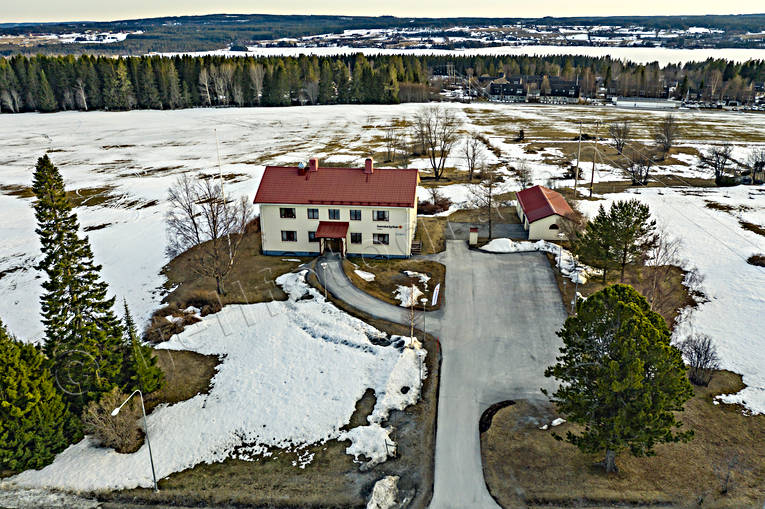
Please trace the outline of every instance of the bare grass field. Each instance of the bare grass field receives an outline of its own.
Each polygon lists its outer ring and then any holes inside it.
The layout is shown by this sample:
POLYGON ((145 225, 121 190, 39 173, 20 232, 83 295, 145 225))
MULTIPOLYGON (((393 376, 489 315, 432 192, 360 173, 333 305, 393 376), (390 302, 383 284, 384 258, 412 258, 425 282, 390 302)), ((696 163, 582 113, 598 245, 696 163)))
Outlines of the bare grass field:
POLYGON ((694 397, 688 401, 680 417, 685 429, 692 429, 696 436, 688 443, 658 445, 654 457, 634 458, 626 452, 617 457, 618 474, 607 475, 593 464, 603 458, 583 454, 573 445, 554 439, 552 432, 565 436, 566 431, 577 431, 577 426, 568 423, 546 430, 538 429, 559 416, 549 404, 519 401, 496 412, 489 430, 480 435, 486 482, 492 495, 504 507, 600 507, 620 505, 735 508, 760 507, 765 499, 762 489, 762 480, 765 475, 765 450, 760 445, 765 439, 765 415, 748 416, 736 405, 715 404, 714 396, 739 391, 743 386, 740 376, 727 371, 717 371, 708 387, 694 387, 694 397), (730 477, 726 494, 724 479, 729 473, 730 477))

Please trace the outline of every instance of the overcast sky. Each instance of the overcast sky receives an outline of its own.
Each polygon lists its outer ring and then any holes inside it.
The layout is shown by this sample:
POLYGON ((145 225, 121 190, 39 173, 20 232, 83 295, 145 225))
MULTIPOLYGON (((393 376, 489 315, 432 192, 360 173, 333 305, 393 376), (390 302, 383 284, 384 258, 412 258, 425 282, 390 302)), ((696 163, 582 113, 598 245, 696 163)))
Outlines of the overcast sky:
POLYGON ((577 2, 569 0, 547 0, 541 1, 513 0, 473 2, 462 0, 294 0, 268 1, 223 0, 217 1, 201 0, 0 0, 0 22, 42 21, 109 20, 165 16, 222 13, 325 14, 417 16, 424 17, 480 16, 485 17, 534 17, 547 16, 698 14, 732 14, 765 12, 762 0, 733 0, 726 2, 715 0, 643 0, 639 2, 623 2, 611 0, 585 0, 577 2))

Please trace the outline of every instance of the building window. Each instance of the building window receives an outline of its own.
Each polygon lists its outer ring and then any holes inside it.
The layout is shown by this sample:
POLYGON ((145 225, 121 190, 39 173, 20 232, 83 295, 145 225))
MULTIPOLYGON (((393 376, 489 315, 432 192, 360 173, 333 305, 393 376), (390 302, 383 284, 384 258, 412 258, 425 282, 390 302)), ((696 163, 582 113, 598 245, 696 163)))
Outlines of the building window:
POLYGON ((310 208, 308 209, 307 210, 307 218, 310 219, 319 219, 319 210, 315 208, 310 208))
POLYGON ((548 229, 553 230, 558 230, 559 228, 560 227, 556 224, 554 223, 548 227, 550 228, 548 229))
POLYGON ((295 212, 295 208, 280 208, 280 218, 295 218, 296 216, 295 212))
POLYGON ((281 231, 281 237, 283 242, 296 242, 297 240, 297 236, 295 231, 281 231))
POLYGON ((389 235, 387 234, 373 234, 373 244, 377 244, 388 245, 389 243, 389 235))
POLYGON ((336 220, 340 219, 340 210, 338 209, 328 209, 328 218, 332 220, 336 220))
POLYGON ((309 231, 308 234, 308 241, 312 243, 314 242, 318 242, 318 240, 316 237, 316 232, 314 231, 309 231))
POLYGON ((361 219, 361 210, 350 210, 350 220, 360 221, 361 219))
POLYGON ((374 220, 377 221, 389 221, 389 212, 386 210, 377 210, 375 211, 374 212, 374 220))
POLYGON ((351 233, 351 239, 350 237, 351 244, 361 244, 362 242, 362 233, 351 233))

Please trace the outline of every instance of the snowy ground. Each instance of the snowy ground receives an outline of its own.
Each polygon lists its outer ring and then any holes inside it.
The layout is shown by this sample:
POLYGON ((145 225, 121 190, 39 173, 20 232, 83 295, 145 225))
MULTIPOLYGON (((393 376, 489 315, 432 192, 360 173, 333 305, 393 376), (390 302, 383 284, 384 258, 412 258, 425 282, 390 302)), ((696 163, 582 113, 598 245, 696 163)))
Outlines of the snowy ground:
MULTIPOLYGON (((335 439, 352 441, 346 452, 358 458, 362 455, 375 463, 383 461, 396 449, 385 423, 391 410, 404 408, 418 401, 422 382, 419 371, 426 352, 416 339, 393 336, 389 346, 378 346, 387 335, 336 308, 303 281, 304 274, 286 274, 277 280, 289 296, 289 301, 227 307, 191 326, 159 347, 170 350, 189 350, 222 358, 209 393, 173 405, 157 407, 147 420, 157 474, 161 478, 203 462, 218 462, 230 457, 245 458, 266 453, 270 446, 300 451, 307 445, 335 439), (375 391, 376 403, 367 425, 340 431, 349 422, 357 402, 369 387, 375 391)), ((133 454, 119 454, 110 449, 96 447, 88 437, 59 454, 53 463, 41 470, 24 472, 8 480, 19 487, 47 487, 78 491, 108 490, 152 486, 146 445, 133 454)), ((301 467, 313 460, 309 453, 300 459, 301 467)))
POLYGON ((580 201, 581 208, 588 214, 596 214, 598 205, 620 200, 636 198, 648 204, 659 224, 664 226, 670 234, 680 239, 682 263, 686 269, 697 268, 704 278, 701 288, 709 300, 683 313, 674 331, 674 340, 681 340, 693 331, 709 335, 717 347, 721 360, 721 367, 744 375, 743 381, 748 387, 739 393, 725 398, 725 401, 742 403, 753 412, 765 414, 765 314, 765 268, 750 265, 746 261, 752 254, 765 253, 765 238, 741 227, 739 218, 765 227, 765 189, 745 186, 723 189, 645 189, 639 192, 604 195, 605 201, 580 201), (744 211, 731 213, 705 208, 705 200, 738 207, 745 207, 744 211))
MULTIPOLYGON (((266 164, 293 164, 317 155, 322 161, 361 165, 370 152, 384 152, 384 129, 392 119, 410 117, 423 105, 349 105, 279 108, 215 108, 172 111, 94 112, 4 115, 0 124, 0 209, 3 219, 0 229, 0 318, 22 339, 36 341, 42 338, 39 301, 41 275, 31 268, 40 255, 30 199, 11 194, 18 186, 30 186, 34 163, 46 150, 61 170, 69 190, 105 188, 110 200, 97 206, 81 206, 76 209, 94 247, 95 256, 114 295, 127 298, 137 317, 144 322, 160 303, 164 278, 158 273, 166 262, 164 224, 166 189, 180 173, 217 173, 216 129, 220 142, 227 193, 253 196, 266 164)), ((741 229, 736 218, 727 213, 703 208, 703 197, 653 190, 640 194, 685 243, 686 257, 707 276, 705 285, 712 301, 692 313, 685 322, 714 333, 723 348, 725 366, 744 373, 749 384, 765 388, 765 381, 757 377, 756 363, 765 358, 765 342, 757 332, 765 329, 757 309, 756 281, 762 270, 744 263, 730 248, 747 257, 762 246, 763 238, 741 229), (694 226, 694 221, 705 224, 725 245, 694 226)), ((465 123, 465 130, 481 131, 502 153, 500 158, 487 153, 487 163, 499 163, 506 180, 497 192, 517 190, 518 184, 507 167, 526 159, 535 183, 544 184, 564 172, 555 162, 561 151, 553 146, 534 154, 526 154, 524 145, 512 141, 522 127, 529 142, 574 142, 580 120, 591 127, 596 120, 630 119, 638 140, 651 140, 650 125, 664 116, 664 112, 616 110, 612 108, 484 104, 448 104, 465 123)), ((735 144, 735 156, 741 158, 750 146, 765 144, 765 115, 729 112, 677 111, 684 146, 701 149, 721 140, 735 144)), ((743 187, 724 191, 698 191, 715 193, 715 200, 746 203, 750 210, 739 212, 745 220, 764 226, 762 198, 749 200, 743 187)), ((659 168, 658 179, 665 173, 701 176, 693 156, 682 155, 677 158, 688 165, 659 168)), ((470 198, 469 185, 457 184, 439 188, 455 202, 453 209, 466 206, 470 198)), ((624 179, 620 172, 604 164, 597 167, 595 182, 624 179)), ((447 162, 448 167, 466 168, 460 142, 447 162)), ((411 166, 427 169, 426 159, 415 159, 411 166)), ((572 181, 556 180, 557 185, 568 185, 572 181)), ((599 202, 582 202, 594 208, 599 202)))

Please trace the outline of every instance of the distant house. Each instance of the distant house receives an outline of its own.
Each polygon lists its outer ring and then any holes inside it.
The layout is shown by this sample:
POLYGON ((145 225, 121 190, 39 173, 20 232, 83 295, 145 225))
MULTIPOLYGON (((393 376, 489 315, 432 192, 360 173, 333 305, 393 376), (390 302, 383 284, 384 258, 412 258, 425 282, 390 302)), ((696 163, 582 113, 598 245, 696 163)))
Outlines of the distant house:
POLYGON ((490 81, 488 88, 488 93, 491 100, 502 102, 539 102, 551 104, 563 104, 578 103, 581 97, 580 88, 577 82, 553 77, 537 75, 515 75, 511 76, 503 76, 490 81))
POLYGON ((315 256, 328 251, 341 254, 396 258, 410 257, 416 225, 418 169, 374 169, 372 159, 367 159, 363 168, 319 167, 318 159, 311 159, 308 164, 295 167, 267 166, 263 175, 254 202, 260 206, 260 217, 262 252, 267 255, 296 255, 315 256))
POLYGON ((529 240, 561 240, 559 236, 560 230, 560 219, 574 212, 561 194, 543 186, 537 185, 516 193, 517 199, 517 213, 524 227, 529 233, 529 240))

